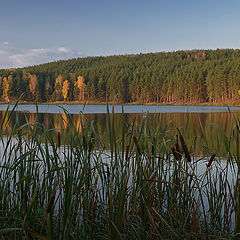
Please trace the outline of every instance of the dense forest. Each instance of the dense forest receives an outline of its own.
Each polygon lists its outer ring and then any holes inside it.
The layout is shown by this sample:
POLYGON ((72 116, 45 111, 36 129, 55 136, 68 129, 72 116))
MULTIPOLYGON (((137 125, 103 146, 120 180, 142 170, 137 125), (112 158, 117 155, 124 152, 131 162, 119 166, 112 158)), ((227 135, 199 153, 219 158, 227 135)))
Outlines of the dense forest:
POLYGON ((63 101, 86 102, 104 102, 107 96, 110 101, 114 100, 119 103, 169 103, 173 104, 178 103, 208 103, 212 104, 223 103, 236 103, 240 102, 240 50, 226 49, 218 49, 216 50, 192 50, 131 55, 127 55, 100 57, 89 57, 58 61, 29 67, 13 69, 4 69, 0 70, 0 100, 7 102, 17 100, 23 93, 22 100, 33 102, 50 102, 63 101))

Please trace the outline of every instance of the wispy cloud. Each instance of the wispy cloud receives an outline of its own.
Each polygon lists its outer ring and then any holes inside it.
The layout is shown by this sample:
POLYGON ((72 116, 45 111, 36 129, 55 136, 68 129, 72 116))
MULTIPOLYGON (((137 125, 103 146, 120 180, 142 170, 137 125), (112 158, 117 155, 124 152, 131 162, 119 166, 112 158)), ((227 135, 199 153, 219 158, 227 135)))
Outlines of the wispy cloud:
POLYGON ((82 57, 83 55, 81 52, 68 48, 62 46, 55 48, 39 48, 27 49, 19 50, 17 49, 12 45, 8 42, 0 42, 0 69, 4 68, 23 67, 26 66, 39 64, 63 59, 67 59, 71 58, 82 57))

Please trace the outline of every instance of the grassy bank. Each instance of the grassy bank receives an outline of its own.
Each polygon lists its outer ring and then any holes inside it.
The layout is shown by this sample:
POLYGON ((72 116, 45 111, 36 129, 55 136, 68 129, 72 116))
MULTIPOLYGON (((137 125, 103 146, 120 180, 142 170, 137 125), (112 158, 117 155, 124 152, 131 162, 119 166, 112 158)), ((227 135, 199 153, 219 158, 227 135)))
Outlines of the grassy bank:
MULTIPOLYGON (((238 239, 240 232, 240 193, 238 180, 240 163, 239 142, 239 119, 236 120, 229 135, 223 133, 218 141, 223 141, 227 154, 227 159, 221 161, 214 153, 204 149, 205 156, 194 156, 190 149, 195 149, 185 139, 183 130, 176 129, 176 138, 169 137, 168 129, 147 118, 141 124, 133 123, 128 125, 122 124, 122 137, 116 138, 114 115, 108 112, 108 131, 110 150, 105 150, 105 143, 99 134, 94 122, 87 125, 81 120, 79 126, 73 126, 68 134, 67 145, 63 134, 54 135, 51 130, 38 123, 38 118, 21 126, 17 120, 7 136, 3 135, 2 127, 7 125, 12 113, 7 111, 0 128, 1 147, 0 160, 0 238, 5 239, 211 239, 238 239), (237 147, 235 153, 230 150, 233 142, 237 147)), ((58 119, 73 125, 72 117, 66 112, 66 119, 58 119)))

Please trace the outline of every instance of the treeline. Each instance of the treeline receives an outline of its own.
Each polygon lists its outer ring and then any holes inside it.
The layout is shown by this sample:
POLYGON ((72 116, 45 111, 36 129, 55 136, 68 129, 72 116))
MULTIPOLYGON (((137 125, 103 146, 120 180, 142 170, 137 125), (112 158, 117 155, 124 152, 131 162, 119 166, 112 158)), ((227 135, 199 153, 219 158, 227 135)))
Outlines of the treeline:
POLYGON ((7 101, 16 100, 24 92, 22 100, 31 101, 45 102, 66 101, 89 101, 104 102, 107 96, 110 101, 114 99, 118 102, 125 103, 133 102, 142 103, 199 103, 203 102, 216 103, 232 103, 240 101, 240 50, 226 49, 219 49, 215 50, 199 50, 153 53, 133 55, 126 55, 103 57, 92 57, 82 58, 53 62, 24 68, 0 70, 0 95, 1 101, 7 101))

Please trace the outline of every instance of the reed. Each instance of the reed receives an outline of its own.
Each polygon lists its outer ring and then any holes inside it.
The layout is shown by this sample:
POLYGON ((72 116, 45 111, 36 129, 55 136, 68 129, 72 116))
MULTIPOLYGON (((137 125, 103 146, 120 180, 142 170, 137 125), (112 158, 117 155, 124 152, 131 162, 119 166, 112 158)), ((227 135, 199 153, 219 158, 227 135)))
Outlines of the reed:
MULTIPOLYGON (((215 141, 223 141, 227 154, 227 160, 222 160, 214 153, 208 156, 195 156, 184 137, 184 132, 176 128, 177 138, 172 140, 169 136, 169 129, 163 127, 147 117, 141 124, 133 123, 129 125, 122 124, 122 133, 120 139, 116 138, 114 119, 114 110, 111 114, 108 109, 108 130, 110 148, 103 142, 94 122, 84 125, 80 113, 80 126, 74 126, 71 116, 66 110, 64 121, 71 126, 68 136, 58 133, 52 135, 52 130, 44 128, 37 120, 21 125, 17 122, 6 136, 0 128, 1 150, 0 157, 0 239, 211 239, 239 238, 240 230, 239 149, 239 121, 236 117, 231 133, 217 134, 222 137, 215 141), (232 152, 231 144, 237 145, 236 152, 232 152)), ((1 127, 5 124, 11 115, 11 111, 6 111, 1 127)))

